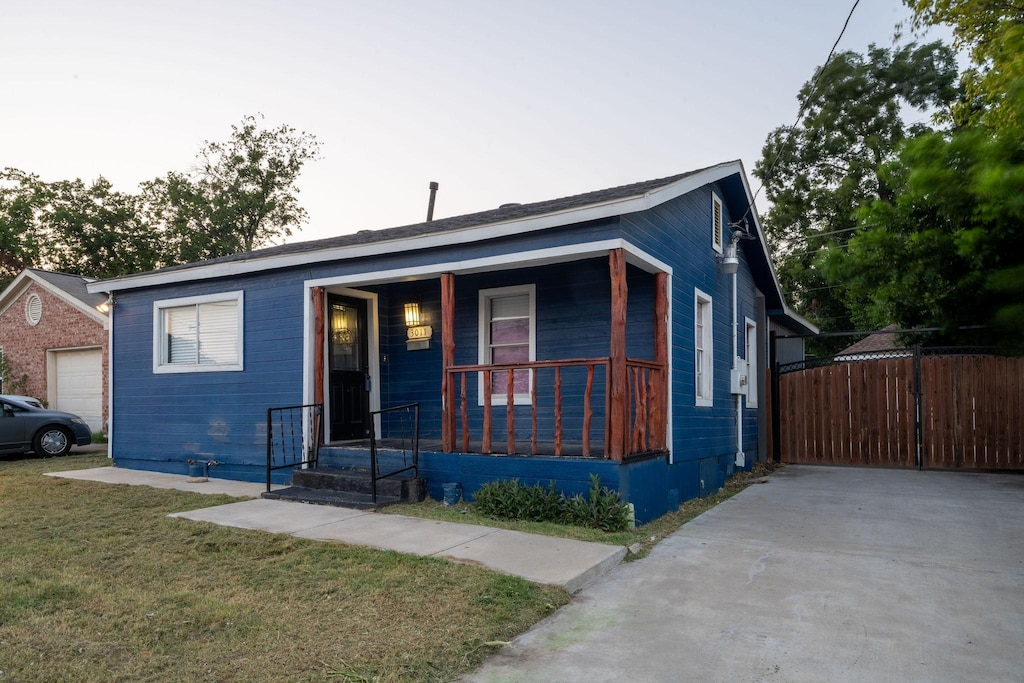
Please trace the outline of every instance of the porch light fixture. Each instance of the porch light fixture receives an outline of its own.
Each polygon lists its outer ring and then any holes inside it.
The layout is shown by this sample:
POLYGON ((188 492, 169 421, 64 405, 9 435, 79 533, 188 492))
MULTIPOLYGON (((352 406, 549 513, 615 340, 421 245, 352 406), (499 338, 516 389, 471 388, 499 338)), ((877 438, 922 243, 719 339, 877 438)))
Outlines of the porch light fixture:
POLYGON ((407 327, 415 327, 419 326, 421 321, 420 312, 420 304, 417 302, 410 302, 404 304, 405 323, 407 327))
POLYGON ((432 334, 432 328, 428 325, 421 324, 424 322, 421 315, 420 303, 414 300, 404 304, 404 309, 405 323, 407 327, 407 350, 411 351, 426 350, 430 348, 430 341, 432 334))
POLYGON ((731 275, 737 273, 739 264, 737 253, 737 245, 740 238, 738 234, 734 233, 733 237, 729 244, 725 247, 724 253, 716 258, 720 263, 724 274, 731 275))

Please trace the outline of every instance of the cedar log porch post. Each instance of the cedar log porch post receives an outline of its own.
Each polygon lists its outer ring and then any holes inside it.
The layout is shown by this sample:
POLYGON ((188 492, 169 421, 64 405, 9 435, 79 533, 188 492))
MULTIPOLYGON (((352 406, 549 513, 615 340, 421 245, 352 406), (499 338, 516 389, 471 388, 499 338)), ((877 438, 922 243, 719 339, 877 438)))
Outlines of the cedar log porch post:
POLYGON ((629 410, 628 375, 626 360, 626 322, 627 300, 626 264, 624 250, 619 248, 610 251, 609 259, 611 288, 611 315, 609 381, 610 391, 608 428, 606 436, 609 445, 608 456, 612 459, 621 462, 626 451, 628 414, 629 410))
POLYGON ((668 273, 660 272, 655 275, 655 309, 654 332, 655 360, 659 367, 653 374, 650 416, 651 422, 651 448, 655 450, 665 450, 667 444, 668 406, 667 383, 667 371, 669 359, 668 320, 669 304, 668 273))
POLYGON ((455 394, 454 377, 450 376, 449 369, 454 365, 455 355, 454 321, 455 311, 454 278, 453 273, 442 273, 440 277, 441 289, 442 363, 443 367, 442 384, 442 452, 449 453, 454 451, 456 425, 455 394))
POLYGON ((324 404, 324 358, 325 336, 325 292, 323 287, 314 287, 311 289, 314 327, 314 333, 313 370, 314 374, 313 393, 313 404, 324 404))

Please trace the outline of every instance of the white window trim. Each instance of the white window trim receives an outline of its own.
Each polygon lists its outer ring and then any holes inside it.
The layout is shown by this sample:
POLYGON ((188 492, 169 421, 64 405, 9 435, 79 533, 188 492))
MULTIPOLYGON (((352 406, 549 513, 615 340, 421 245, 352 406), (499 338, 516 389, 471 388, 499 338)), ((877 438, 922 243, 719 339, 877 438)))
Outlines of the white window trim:
POLYGON ((711 240, 713 250, 719 254, 723 253, 724 245, 725 220, 724 215, 724 206, 721 199, 716 193, 712 192, 711 195, 712 200, 711 209, 711 240), (718 218, 716 222, 716 207, 718 218))
POLYGON ((695 405, 701 407, 709 407, 713 406, 714 377, 713 372, 714 366, 713 343, 713 305, 712 298, 701 290, 695 288, 694 293, 694 377, 695 405), (707 395, 702 397, 699 383, 701 374, 698 365, 697 349, 699 341, 696 336, 698 332, 696 323, 698 310, 703 303, 707 305, 706 314, 704 318, 704 343, 702 347, 704 351, 704 361, 707 391, 707 395))
MULTIPOLYGON (((480 365, 492 364, 489 356, 490 340, 489 311, 488 302, 494 298, 527 294, 529 298, 529 316, 530 320, 529 343, 529 361, 536 361, 536 284, 527 284, 500 288, 480 289, 478 295, 478 361, 480 365)), ((530 372, 529 377, 529 392, 513 394, 516 405, 530 405, 534 374, 530 372)), ((485 389, 482 371, 478 375, 478 406, 483 406, 485 389)), ((491 405, 507 405, 507 396, 492 394, 491 405)))
POLYGON ((153 305, 153 373, 158 374, 169 374, 242 371, 244 367, 243 353, 244 347, 244 291, 234 291, 214 294, 155 301, 153 305), (237 305, 237 364, 177 364, 171 365, 163 361, 164 316, 163 311, 170 308, 207 303, 225 302, 226 301, 235 301, 237 305))
POLYGON ((748 317, 745 317, 745 333, 744 337, 746 352, 747 379, 746 390, 746 408, 758 408, 758 386, 759 372, 757 356, 758 352, 758 335, 756 322, 748 317))

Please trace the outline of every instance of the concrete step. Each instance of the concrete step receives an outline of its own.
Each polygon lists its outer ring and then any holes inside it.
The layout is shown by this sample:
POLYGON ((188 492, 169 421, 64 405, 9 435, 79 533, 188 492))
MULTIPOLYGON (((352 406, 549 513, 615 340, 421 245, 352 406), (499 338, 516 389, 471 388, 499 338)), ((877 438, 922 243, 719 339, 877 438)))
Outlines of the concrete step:
MULTIPOLYGON (((315 468, 295 470, 292 475, 292 486, 296 487, 329 491, 358 493, 368 495, 372 494, 373 484, 369 472, 346 469, 319 467, 315 468)), ((400 501, 417 502, 423 500, 426 494, 425 483, 422 479, 405 476, 397 476, 378 480, 377 485, 378 500, 382 497, 392 497, 400 501)))
POLYGON ((281 500, 362 510, 373 509, 388 505, 403 502, 398 497, 378 494, 376 504, 372 498, 372 494, 356 492, 309 488, 298 486, 294 486, 263 493, 262 497, 266 499, 281 500))

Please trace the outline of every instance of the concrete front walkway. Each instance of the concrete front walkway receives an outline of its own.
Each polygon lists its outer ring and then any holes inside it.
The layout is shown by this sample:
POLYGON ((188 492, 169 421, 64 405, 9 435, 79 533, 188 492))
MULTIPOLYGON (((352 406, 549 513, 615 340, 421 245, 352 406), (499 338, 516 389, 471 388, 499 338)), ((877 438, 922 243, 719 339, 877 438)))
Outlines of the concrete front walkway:
POLYGON ((619 566, 581 591, 572 603, 513 641, 463 681, 496 682, 719 681, 851 682, 902 681, 1024 681, 1024 476, 787 466, 763 485, 753 486, 681 528, 643 560, 619 566))
POLYGON ((626 555, 625 547, 530 534, 475 525, 453 523, 388 514, 259 498, 266 485, 212 478, 202 483, 190 483, 185 476, 111 467, 47 473, 51 476, 107 483, 141 485, 209 494, 223 494, 256 499, 172 514, 171 517, 241 528, 291 534, 298 537, 373 547, 479 565, 498 572, 519 576, 534 582, 560 586, 572 593, 618 564, 626 555))

